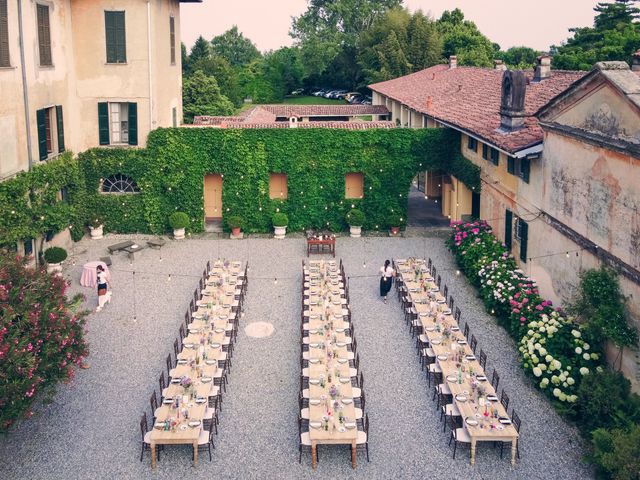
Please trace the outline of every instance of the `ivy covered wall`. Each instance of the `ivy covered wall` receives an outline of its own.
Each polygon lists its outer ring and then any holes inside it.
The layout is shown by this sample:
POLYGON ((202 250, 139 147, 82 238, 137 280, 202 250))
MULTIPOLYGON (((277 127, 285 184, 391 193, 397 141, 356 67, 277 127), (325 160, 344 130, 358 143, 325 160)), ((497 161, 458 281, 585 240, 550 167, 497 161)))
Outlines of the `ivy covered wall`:
POLYGON ((440 169, 452 174, 477 191, 481 188, 478 168, 459 154, 459 133, 448 129, 403 129, 354 131, 338 129, 268 129, 262 130, 198 128, 157 129, 149 135, 147 149, 100 148, 82 152, 75 161, 68 156, 45 164, 0 185, 0 233, 3 243, 10 243, 52 230, 58 231, 72 224, 78 231, 90 218, 103 217, 106 232, 137 233, 169 233, 168 216, 177 210, 186 212, 191 219, 190 231, 196 233, 204 230, 203 177, 211 173, 223 175, 223 212, 225 216, 238 215, 244 219, 246 232, 271 232, 271 218, 276 209, 289 215, 289 231, 313 228, 326 228, 336 231, 346 229, 345 215, 354 205, 366 214, 365 229, 387 229, 389 214, 396 213, 406 219, 407 195, 412 179, 419 171, 440 169), (113 174, 123 174, 135 180, 141 192, 134 194, 99 194, 101 180, 113 174), (269 199, 269 173, 286 173, 288 177, 288 199, 269 199), (364 179, 363 199, 345 199, 345 173, 361 172, 364 179), (56 192, 63 186, 69 186, 69 202, 56 202, 56 192))

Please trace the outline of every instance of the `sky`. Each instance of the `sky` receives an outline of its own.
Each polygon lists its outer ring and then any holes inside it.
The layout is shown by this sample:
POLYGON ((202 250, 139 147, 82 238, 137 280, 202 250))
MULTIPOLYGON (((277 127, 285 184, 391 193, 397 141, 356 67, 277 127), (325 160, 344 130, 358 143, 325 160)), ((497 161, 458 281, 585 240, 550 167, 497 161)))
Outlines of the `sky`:
MULTIPOLYGON (((528 46, 538 50, 547 50, 551 44, 558 44, 569 36, 568 28, 592 25, 596 0, 404 0, 404 5, 413 11, 419 9, 438 18, 444 10, 458 8, 462 9, 466 19, 474 21, 482 32, 504 49, 514 46, 528 46)), ((292 16, 298 16, 306 10, 307 0, 204 0, 203 3, 181 3, 181 25, 182 41, 190 48, 199 34, 208 40, 227 30, 234 24, 263 51, 291 45, 292 41, 288 34, 292 16)))

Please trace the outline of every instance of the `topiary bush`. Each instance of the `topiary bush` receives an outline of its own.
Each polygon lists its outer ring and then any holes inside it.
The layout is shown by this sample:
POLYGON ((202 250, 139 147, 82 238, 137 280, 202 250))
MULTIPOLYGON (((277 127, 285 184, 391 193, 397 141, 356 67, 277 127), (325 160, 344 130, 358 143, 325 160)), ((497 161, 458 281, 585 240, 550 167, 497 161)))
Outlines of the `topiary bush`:
POLYGON ((89 217, 88 222, 88 226, 94 229, 104 225, 104 220, 102 216, 100 215, 93 215, 89 217))
POLYGON ((0 431, 7 431, 18 419, 31 417, 31 405, 41 392, 50 392, 58 380, 70 380, 74 374, 73 366, 79 364, 87 353, 87 346, 83 337, 86 312, 79 309, 83 299, 82 295, 77 295, 70 299, 65 295, 68 285, 62 277, 47 273, 44 269, 32 269, 25 258, 0 252, 0 431))
POLYGON ((351 209, 347 214, 345 218, 348 225, 358 227, 363 227, 365 220, 365 214, 361 210, 357 209, 351 209))
POLYGON ((388 215, 387 219, 387 223, 388 227, 401 227, 404 225, 405 221, 404 217, 397 213, 393 212, 388 215))
POLYGON ((285 213, 279 212, 273 214, 272 219, 272 223, 274 227, 284 227, 288 226, 289 221, 288 217, 285 213))
POLYGON ((234 228, 242 228, 243 224, 243 218, 237 215, 233 215, 226 218, 226 222, 229 228, 233 229, 234 228))
POLYGON ((187 214, 183 212, 175 212, 169 216, 169 223, 171 227, 175 230, 187 228, 189 224, 189 218, 187 214))
POLYGON ((57 264, 63 262, 67 257, 67 252, 64 248, 58 247, 51 247, 46 249, 44 253, 44 257, 46 262, 50 264, 57 264))

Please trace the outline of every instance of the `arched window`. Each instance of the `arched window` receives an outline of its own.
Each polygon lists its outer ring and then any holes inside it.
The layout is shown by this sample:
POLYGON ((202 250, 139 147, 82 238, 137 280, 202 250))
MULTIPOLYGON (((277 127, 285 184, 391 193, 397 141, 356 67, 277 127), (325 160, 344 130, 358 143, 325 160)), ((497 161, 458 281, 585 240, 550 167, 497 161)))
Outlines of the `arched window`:
POLYGON ((130 177, 120 174, 116 174, 108 177, 103 180, 101 188, 101 193, 138 193, 139 189, 135 181, 130 177))

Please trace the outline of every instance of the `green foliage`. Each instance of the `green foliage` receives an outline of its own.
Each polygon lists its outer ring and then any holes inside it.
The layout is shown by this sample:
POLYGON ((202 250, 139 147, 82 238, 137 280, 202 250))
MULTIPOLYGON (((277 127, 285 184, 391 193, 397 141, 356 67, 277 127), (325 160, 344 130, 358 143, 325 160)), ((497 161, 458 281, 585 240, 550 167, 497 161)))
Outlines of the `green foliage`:
POLYGON ((493 61, 499 48, 480 32, 475 23, 464 19, 464 13, 457 8, 452 11, 445 11, 437 22, 437 26, 443 41, 443 56, 447 58, 452 55, 456 55, 460 65, 466 65, 482 67, 489 67, 493 66, 493 61))
POLYGON ((593 27, 576 28, 569 30, 575 34, 561 46, 551 46, 554 57, 553 62, 556 69, 590 70, 595 63, 600 61, 615 60, 631 61, 631 56, 636 50, 640 44, 640 24, 637 20, 640 10, 634 6, 635 2, 624 0, 619 0, 612 2, 600 2, 594 9, 597 13, 593 27))
POLYGON ((536 63, 537 57, 541 55, 541 53, 531 48, 523 46, 518 47, 512 47, 505 51, 497 52, 496 58, 501 59, 510 69, 520 69, 524 70, 533 68, 536 63))
POLYGON ((64 294, 67 288, 66 279, 52 274, 47 274, 46 270, 30 268, 26 259, 0 252, 0 278, 2 282, 0 289, 0 432, 6 432, 18 419, 31 417, 31 406, 40 393, 51 390, 58 381, 73 379, 75 365, 80 363, 87 354, 87 346, 83 337, 86 312, 78 310, 83 298, 80 294, 70 299, 64 294))
POLYGON ((605 478, 610 478, 618 480, 638 480, 640 476, 640 425, 635 425, 630 430, 616 429, 613 430, 599 429, 592 433, 593 453, 590 460, 597 465, 600 474, 605 478))
POLYGON ((391 228, 401 227, 405 222, 405 218, 401 216, 402 215, 396 212, 393 212, 387 215, 387 226, 391 228))
POLYGON ((95 229, 95 228, 99 228, 100 226, 104 224, 104 220, 101 215, 90 215, 90 216, 87 222, 88 226, 95 229))
POLYGON ((365 224, 365 214, 361 210, 353 208, 349 211, 346 216, 346 221, 348 225, 353 226, 359 227, 365 224))
POLYGON ((211 44, 200 35, 196 40, 190 51, 187 62, 183 66, 187 73, 193 72, 192 65, 196 64, 203 59, 208 58, 211 54, 211 44))
POLYGON ((638 331, 628 323, 625 300, 621 292, 617 275, 614 271, 603 267, 599 270, 587 270, 580 275, 581 280, 577 297, 569 309, 582 322, 593 337, 599 339, 602 343, 610 341, 619 348, 636 346, 638 342, 638 331))
POLYGON ((194 72, 200 70, 208 77, 214 77, 220 89, 220 93, 231 101, 236 107, 241 105, 243 100, 243 94, 240 87, 238 79, 238 69, 232 67, 226 59, 218 55, 210 55, 190 63, 190 69, 194 72))
POLYGON ((85 194, 85 181, 81 170, 69 151, 55 159, 36 166, 32 171, 19 173, 15 178, 0 183, 0 246, 9 246, 21 241, 42 236, 49 232, 55 234, 70 226, 74 227, 75 231, 81 232, 87 210, 85 194), (65 187, 67 194, 67 201, 60 200, 58 193, 65 187))
POLYGON ((44 251, 44 258, 47 263, 51 264, 55 264, 63 262, 67 257, 67 252, 64 248, 58 247, 50 247, 44 251))
POLYGON ((189 224, 189 218, 187 214, 183 212, 173 212, 169 217, 169 223, 171 227, 175 230, 187 228, 189 224))
POLYGON ((229 99, 222 95, 216 80, 214 77, 206 76, 200 69, 183 80, 183 107, 185 122, 192 123, 194 116, 201 115, 230 115, 234 113, 235 108, 229 99))
POLYGON ((213 38, 211 42, 211 48, 214 55, 217 55, 227 60, 232 67, 240 67, 250 63, 255 60, 260 58, 260 53, 252 41, 245 37, 238 29, 237 25, 233 25, 231 29, 213 38))
POLYGON ((237 228, 242 228, 244 223, 242 217, 236 215, 232 216, 231 216, 226 219, 227 224, 230 229, 237 228))
POLYGON ((288 226, 289 222, 288 216, 284 213, 281 212, 277 212, 273 214, 272 219, 272 223, 274 227, 284 227, 288 226))

